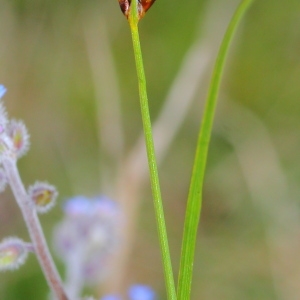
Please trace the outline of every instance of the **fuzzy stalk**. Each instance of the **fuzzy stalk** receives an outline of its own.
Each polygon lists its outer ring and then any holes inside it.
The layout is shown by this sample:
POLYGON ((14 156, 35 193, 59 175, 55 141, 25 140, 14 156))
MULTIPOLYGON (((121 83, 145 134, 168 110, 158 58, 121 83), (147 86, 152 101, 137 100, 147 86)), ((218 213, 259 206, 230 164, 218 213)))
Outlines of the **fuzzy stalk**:
POLYGON ((40 223, 33 205, 28 196, 21 179, 19 173, 16 163, 16 160, 12 158, 3 158, 2 163, 6 173, 7 177, 9 183, 15 198, 20 208, 26 224, 34 249, 36 255, 46 278, 48 284, 57 300, 69 300, 64 290, 62 282, 51 255, 40 223))

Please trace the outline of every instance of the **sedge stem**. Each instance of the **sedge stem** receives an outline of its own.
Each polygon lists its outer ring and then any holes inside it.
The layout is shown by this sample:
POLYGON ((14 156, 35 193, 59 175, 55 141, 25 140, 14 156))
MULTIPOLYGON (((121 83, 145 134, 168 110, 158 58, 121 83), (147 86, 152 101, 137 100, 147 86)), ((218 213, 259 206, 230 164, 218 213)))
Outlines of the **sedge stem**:
POLYGON ((128 19, 131 32, 138 80, 139 92, 141 111, 146 147, 149 168, 152 192, 153 196, 154 206, 157 223, 160 245, 162 256, 167 293, 169 300, 176 300, 176 293, 173 274, 171 261, 166 228, 163 207, 159 181, 157 165, 154 146, 151 122, 149 110, 145 75, 140 44, 138 28, 138 7, 137 9, 138 1, 134 0, 131 3, 128 19))

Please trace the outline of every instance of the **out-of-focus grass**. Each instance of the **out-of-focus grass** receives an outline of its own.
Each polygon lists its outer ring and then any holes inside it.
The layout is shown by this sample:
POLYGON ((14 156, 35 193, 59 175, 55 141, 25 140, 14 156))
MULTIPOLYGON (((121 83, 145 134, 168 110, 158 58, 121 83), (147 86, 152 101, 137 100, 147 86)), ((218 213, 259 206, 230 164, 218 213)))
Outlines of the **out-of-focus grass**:
MULTIPOLYGON (((114 169, 107 176, 112 186, 102 183, 101 169, 115 168, 114 163, 108 160, 98 137, 95 89, 88 57, 85 32, 105 24, 120 84, 122 116, 126 154, 141 131, 136 78, 128 24, 119 9, 117 1, 84 1, 0 0, 0 81, 9 88, 4 100, 10 115, 24 120, 31 134, 32 148, 19 164, 24 183, 30 184, 37 180, 47 180, 58 187, 60 194, 59 203, 53 211, 41 217, 49 242, 54 224, 61 218, 60 205, 66 197, 76 194, 93 195, 104 192, 114 197, 114 169)), ((228 99, 245 106, 264 124, 274 145, 289 191, 289 200, 298 208, 300 170, 299 107, 300 44, 299 1, 266 0, 254 3, 236 37, 226 69, 217 118, 218 127, 226 131, 226 120, 232 119, 234 113, 227 110, 222 105, 228 99)), ((235 146, 216 129, 211 144, 203 212, 199 236, 193 295, 193 299, 277 299, 282 291, 291 291, 275 279, 272 267, 272 244, 267 236, 270 229, 267 216, 253 200, 237 158, 235 146)), ((140 30, 152 112, 156 117, 184 56, 198 32, 208 5, 222 6, 226 15, 226 1, 229 9, 239 2, 234 0, 204 1, 188 0, 188 6, 178 1, 157 1, 141 23, 140 30)), ((160 169, 167 222, 174 265, 177 272, 184 211, 198 128, 207 80, 199 88, 199 95, 160 169)), ((150 192, 148 187, 143 193, 138 233, 126 278, 127 283, 140 282, 150 284, 164 297, 164 286, 150 192)), ((47 288, 35 259, 31 257, 21 269, 15 272, 0 274, 0 299, 46 299, 47 288)), ((0 236, 16 235, 27 238, 22 219, 9 190, 1 195, 0 208, 0 236)), ((240 136, 247 135, 249 128, 244 124, 238 129, 240 136)), ((266 169, 263 162, 257 172, 258 176, 266 169)), ((105 55, 99 52, 99 61, 105 61, 105 55)), ((252 157, 254 163, 259 154, 259 150, 252 157)), ((297 274, 291 276, 292 280, 300 279, 297 274)), ((256 134, 250 140, 255 144, 256 134)), ((217 19, 210 24, 218 23, 217 19)))

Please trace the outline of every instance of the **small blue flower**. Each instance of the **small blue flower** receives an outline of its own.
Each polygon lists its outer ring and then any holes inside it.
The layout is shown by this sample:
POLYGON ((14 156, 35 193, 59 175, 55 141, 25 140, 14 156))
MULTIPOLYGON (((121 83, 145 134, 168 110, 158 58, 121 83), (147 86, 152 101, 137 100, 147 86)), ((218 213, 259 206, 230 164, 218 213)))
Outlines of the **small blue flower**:
MULTIPOLYGON (((128 293, 128 299, 131 300, 154 300, 156 299, 156 295, 152 288, 146 285, 133 285, 129 288, 128 293)), ((115 295, 107 295, 103 297, 99 300, 121 300, 123 299, 119 296, 115 295)))
MULTIPOLYGON (((120 226, 122 221, 122 214, 117 204, 105 196, 90 198, 81 195, 70 198, 63 206, 65 215, 63 220, 57 227, 54 234, 54 241, 57 252, 64 261, 68 268, 74 269, 74 264, 78 264, 75 268, 78 272, 78 275, 85 284, 92 285, 104 279, 108 271, 110 258, 120 244, 121 234, 120 226)), ((108 300, 122 300, 116 296, 108 300)))
POLYGON ((89 215, 92 211, 91 202, 87 197, 83 196, 76 196, 71 198, 65 203, 64 208, 64 212, 68 215, 72 216, 85 215, 89 215))
POLYGON ((119 213, 118 206, 114 201, 105 196, 99 196, 92 199, 88 198, 84 196, 76 196, 69 199, 65 204, 63 208, 66 215, 73 216, 94 216, 98 215, 99 216, 112 218, 119 213))
POLYGON ((151 287, 144 285, 134 285, 132 286, 131 286, 128 292, 128 297, 129 295, 130 300, 155 300, 155 293, 151 287))
POLYGON ((4 85, 0 85, 0 99, 3 97, 7 90, 4 85))

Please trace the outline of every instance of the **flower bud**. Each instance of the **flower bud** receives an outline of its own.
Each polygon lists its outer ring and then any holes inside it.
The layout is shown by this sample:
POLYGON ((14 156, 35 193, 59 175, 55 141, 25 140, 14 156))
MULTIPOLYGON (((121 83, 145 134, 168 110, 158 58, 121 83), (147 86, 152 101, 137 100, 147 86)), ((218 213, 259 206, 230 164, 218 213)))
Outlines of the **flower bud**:
POLYGON ((41 213, 45 213, 47 212, 54 206, 58 193, 55 187, 47 183, 43 182, 36 182, 35 184, 29 187, 28 192, 29 197, 30 197, 34 204, 37 211, 37 212, 41 213))
POLYGON ((19 158, 24 155, 28 151, 30 143, 29 142, 29 135, 27 129, 25 125, 22 121, 11 120, 8 125, 7 128, 7 133, 10 138, 11 138, 14 150, 16 154, 17 158, 19 158))
POLYGON ((0 271, 12 270, 16 269, 25 262, 26 259, 29 251, 28 248, 28 244, 27 244, 20 239, 18 238, 11 237, 3 240, 0 244, 0 271))

